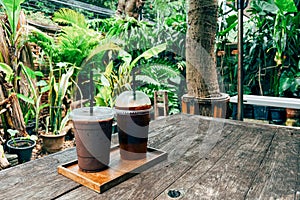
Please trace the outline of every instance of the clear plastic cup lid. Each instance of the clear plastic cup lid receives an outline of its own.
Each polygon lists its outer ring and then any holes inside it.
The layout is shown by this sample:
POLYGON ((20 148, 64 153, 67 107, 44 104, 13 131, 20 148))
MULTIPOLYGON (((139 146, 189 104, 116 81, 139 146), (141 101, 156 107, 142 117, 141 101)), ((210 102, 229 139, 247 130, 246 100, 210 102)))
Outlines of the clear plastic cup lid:
POLYGON ((107 107, 93 107, 93 112, 91 116, 90 107, 82 107, 84 108, 79 108, 72 110, 70 114, 70 118, 73 120, 79 121, 90 120, 88 121, 105 120, 112 119, 114 116, 115 115, 115 111, 111 108, 107 107))
POLYGON ((144 93, 140 91, 136 91, 135 94, 135 99, 134 96, 133 91, 127 91, 123 92, 117 97, 115 105, 116 112, 118 113, 126 111, 128 112, 129 111, 134 113, 145 112, 149 111, 151 108, 151 101, 149 97, 144 93))

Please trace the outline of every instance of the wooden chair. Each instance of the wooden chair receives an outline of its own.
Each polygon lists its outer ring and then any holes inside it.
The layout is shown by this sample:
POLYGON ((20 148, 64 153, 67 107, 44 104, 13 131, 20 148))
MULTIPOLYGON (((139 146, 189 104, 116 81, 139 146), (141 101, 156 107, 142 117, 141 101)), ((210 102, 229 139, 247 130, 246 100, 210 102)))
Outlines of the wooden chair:
POLYGON ((154 91, 154 119, 158 119, 160 115, 160 111, 162 108, 163 112, 163 116, 167 116, 168 114, 168 95, 167 91, 164 90, 154 91))

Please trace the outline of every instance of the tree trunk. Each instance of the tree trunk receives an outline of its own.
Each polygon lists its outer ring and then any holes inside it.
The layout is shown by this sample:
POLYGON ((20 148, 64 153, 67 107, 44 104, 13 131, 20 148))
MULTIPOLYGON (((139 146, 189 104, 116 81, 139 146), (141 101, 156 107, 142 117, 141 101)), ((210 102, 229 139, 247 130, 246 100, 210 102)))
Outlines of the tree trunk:
MULTIPOLYGON (((14 94, 9 95, 9 91, 12 87, 10 84, 5 81, 5 74, 0 72, 0 113, 2 121, 3 124, 6 130, 5 131, 10 128, 13 129, 19 130, 20 135, 18 136, 25 136, 27 135, 26 128, 24 121, 23 114, 21 110, 17 96, 13 93, 14 94)), ((4 139, 8 139, 10 137, 6 134, 5 133, 4 138, 4 139)))
POLYGON ((144 4, 144 1, 140 0, 119 0, 118 3, 118 5, 116 13, 117 15, 122 16, 129 15, 127 16, 134 17, 136 19, 138 19, 141 11, 144 4))
POLYGON ((217 0, 189 0, 188 23, 189 28, 188 28, 186 44, 186 72, 187 70, 186 76, 188 92, 188 95, 198 98, 203 98, 216 97, 220 96, 219 86, 217 77, 216 66, 216 61, 214 49, 215 41, 215 36, 217 28, 217 14, 218 4, 217 0))

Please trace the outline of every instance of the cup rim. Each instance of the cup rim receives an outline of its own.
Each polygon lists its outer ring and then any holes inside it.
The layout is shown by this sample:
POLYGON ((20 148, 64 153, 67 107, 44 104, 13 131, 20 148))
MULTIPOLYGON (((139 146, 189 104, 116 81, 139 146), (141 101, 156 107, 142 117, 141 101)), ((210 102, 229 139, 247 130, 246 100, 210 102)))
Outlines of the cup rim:
POLYGON ((114 118, 115 112, 112 108, 108 107, 104 107, 97 106, 93 107, 94 110, 93 115, 90 115, 90 107, 87 107, 77 108, 71 111, 70 115, 70 119, 71 119, 74 121, 86 121, 84 120, 90 121, 94 121, 103 120, 101 121, 108 120, 112 120, 110 119, 114 118))
POLYGON ((142 110, 133 110, 127 109, 129 110, 118 109, 114 108, 115 113, 118 114, 143 114, 148 113, 153 109, 152 105, 150 108, 142 110))

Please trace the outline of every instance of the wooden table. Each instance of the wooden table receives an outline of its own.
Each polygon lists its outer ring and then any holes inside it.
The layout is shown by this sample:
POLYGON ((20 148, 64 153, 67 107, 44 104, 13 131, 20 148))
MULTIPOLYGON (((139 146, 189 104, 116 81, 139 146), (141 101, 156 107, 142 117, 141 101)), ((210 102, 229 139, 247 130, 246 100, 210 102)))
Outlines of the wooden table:
POLYGON ((149 146, 168 152, 168 159, 112 188, 101 194, 95 192, 57 173, 57 165, 76 159, 76 153, 74 148, 64 151, 8 169, 0 171, 0 199, 146 199, 170 199, 167 194, 169 190, 178 190, 181 194, 182 199, 300 199, 300 130, 291 128, 242 122, 189 115, 175 115, 151 122, 149 146))

